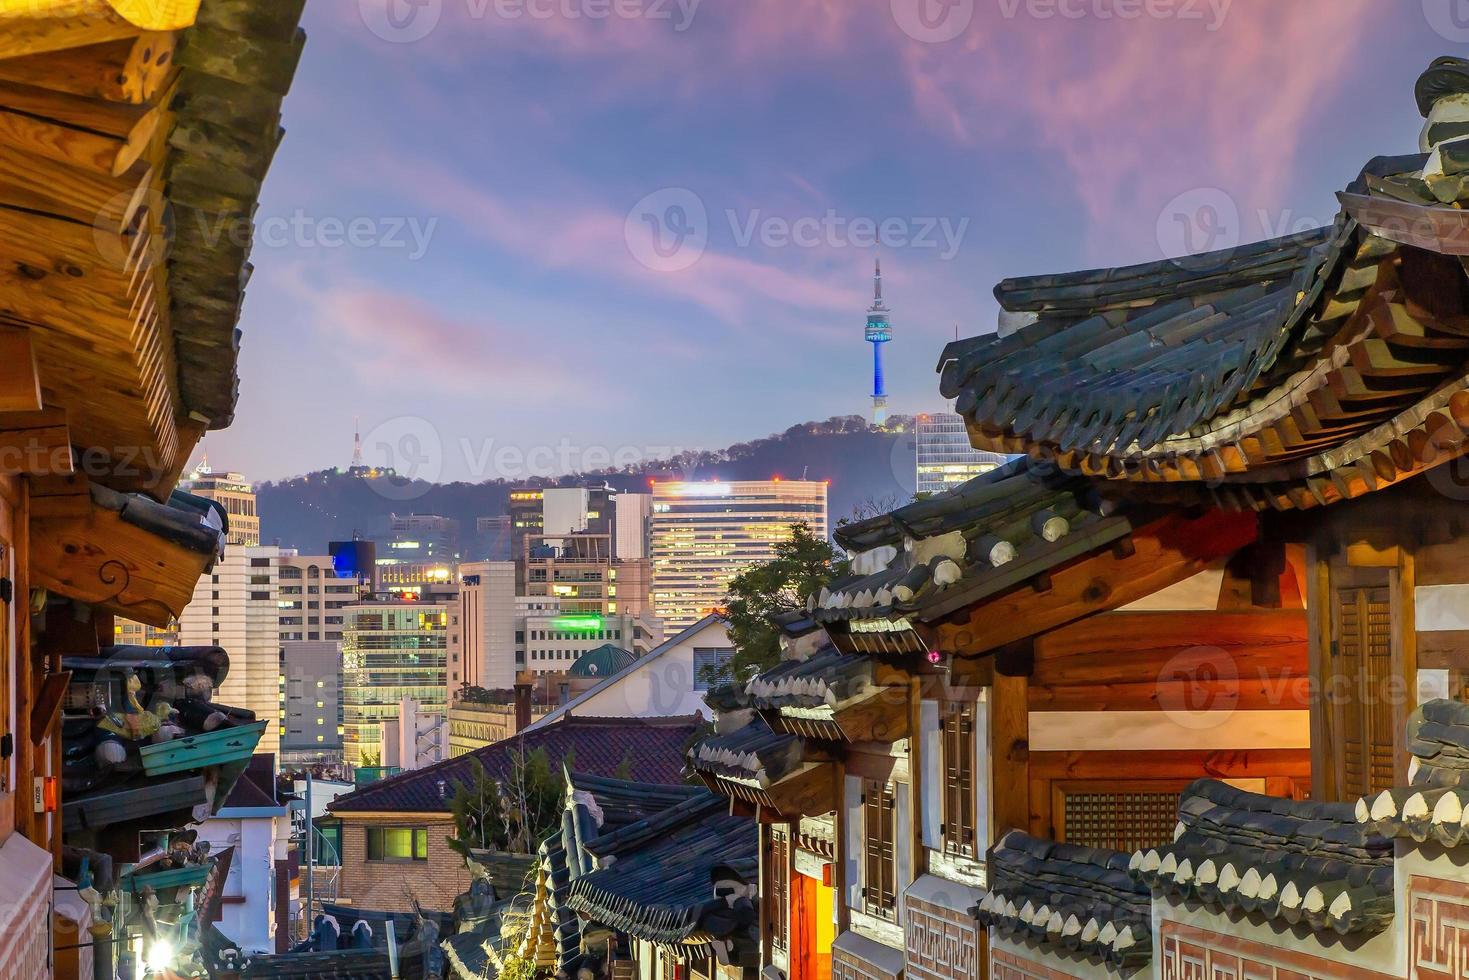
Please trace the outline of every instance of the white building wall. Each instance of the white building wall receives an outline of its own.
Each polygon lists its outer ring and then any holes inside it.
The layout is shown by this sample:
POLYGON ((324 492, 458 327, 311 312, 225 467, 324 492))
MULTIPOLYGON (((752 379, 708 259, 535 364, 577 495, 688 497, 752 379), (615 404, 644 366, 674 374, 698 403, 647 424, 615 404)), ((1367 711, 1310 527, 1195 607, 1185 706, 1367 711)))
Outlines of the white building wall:
POLYGON ((179 644, 186 646, 222 646, 230 657, 230 670, 215 698, 221 703, 250 710, 261 720, 269 722, 256 752, 278 754, 282 716, 277 564, 281 550, 274 547, 230 548, 209 575, 200 577, 192 599, 179 618, 179 644))
POLYGON ((235 848, 223 894, 226 900, 221 907, 220 930, 244 950, 254 952, 275 952, 275 861, 285 856, 290 834, 290 820, 287 808, 281 807, 276 811, 235 810, 227 807, 217 816, 197 825, 200 839, 208 841, 216 854, 229 847, 235 848))
POLYGON ((648 493, 620 493, 615 497, 614 557, 623 560, 645 559, 649 557, 649 523, 652 513, 653 495, 648 493))

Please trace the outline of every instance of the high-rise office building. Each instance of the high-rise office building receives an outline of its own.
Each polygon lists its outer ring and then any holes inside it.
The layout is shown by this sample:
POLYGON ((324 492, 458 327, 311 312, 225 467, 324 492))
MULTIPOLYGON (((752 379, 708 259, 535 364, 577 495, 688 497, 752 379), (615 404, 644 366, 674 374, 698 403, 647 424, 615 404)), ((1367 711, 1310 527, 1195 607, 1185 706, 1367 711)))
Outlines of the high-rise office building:
POLYGON ((280 745, 283 763, 304 764, 341 761, 342 753, 341 643, 335 640, 297 641, 283 640, 281 647, 281 673, 284 678, 280 745))
POLYGON ((261 544, 260 525, 254 488, 241 474, 212 471, 206 455, 188 478, 180 483, 180 488, 200 497, 219 503, 227 513, 229 525, 227 545, 238 547, 253 547, 261 544))
POLYGON ((460 599, 461 649, 452 655, 448 665, 450 697, 465 686, 495 691, 511 690, 514 686, 518 666, 517 641, 516 563, 507 561, 467 563, 461 566, 460 599))
POLYGON ((257 749, 263 753, 278 754, 281 722, 280 613, 278 606, 278 563, 281 549, 273 547, 230 547, 208 575, 199 578, 192 600, 179 617, 178 636, 180 644, 187 646, 221 645, 231 658, 228 676, 217 692, 218 701, 252 710, 258 719, 270 722, 257 749))
POLYGON ((303 556, 294 551, 282 549, 277 556, 278 605, 280 638, 282 642, 342 641, 345 622, 345 608, 357 601, 370 586, 361 582, 352 571, 339 572, 331 556, 303 556))
POLYGON ((476 519, 476 536, 473 549, 464 557, 473 561, 513 561, 517 556, 514 547, 513 517, 507 514, 489 517, 481 517, 476 519))
POLYGON ((452 591, 457 578, 460 555, 458 549, 459 523, 453 519, 436 515, 393 515, 390 519, 388 540, 379 546, 376 559, 379 588, 386 592, 422 594, 428 592, 452 591))
POLYGON ((563 488, 521 487, 512 489, 509 498, 509 515, 511 519, 513 539, 513 556, 517 561, 525 556, 526 539, 531 536, 552 536, 581 531, 604 535, 612 533, 615 489, 607 485, 563 488))
POLYGON ((615 518, 613 552, 615 558, 626 560, 645 559, 649 557, 649 529, 652 510, 653 495, 649 493, 637 493, 617 493, 613 503, 615 518))
POLYGON ((748 566, 771 558, 776 544, 790 539, 792 524, 806 523, 820 539, 827 536, 827 484, 819 482, 773 480, 757 482, 676 482, 655 484, 651 528, 653 611, 670 635, 688 627, 726 604, 728 583, 748 566))
POLYGON ((451 631, 451 606, 455 621, 459 620, 458 600, 390 599, 375 598, 347 608, 343 643, 343 761, 352 766, 363 765, 364 752, 375 756, 380 741, 382 720, 397 716, 403 697, 411 697, 425 713, 443 715, 447 709, 447 669, 451 631))
POLYGON ((919 494, 940 494, 1002 465, 1008 459, 1001 454, 973 449, 965 423, 961 416, 949 412, 918 416, 914 426, 916 457, 916 489, 919 494))

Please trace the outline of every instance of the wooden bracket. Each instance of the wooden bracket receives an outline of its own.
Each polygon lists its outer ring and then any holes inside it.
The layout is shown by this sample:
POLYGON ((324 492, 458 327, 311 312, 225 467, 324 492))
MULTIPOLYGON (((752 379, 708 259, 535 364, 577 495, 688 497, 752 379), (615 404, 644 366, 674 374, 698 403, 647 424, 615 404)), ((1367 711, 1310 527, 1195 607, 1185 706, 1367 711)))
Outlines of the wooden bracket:
POLYGON ((39 372, 29 329, 21 327, 0 327, 0 413, 22 412, 39 412, 43 406, 39 372))
POLYGON ((59 409, 44 409, 36 411, 0 412, 0 474, 40 476, 70 475, 75 472, 70 433, 65 412, 59 409))

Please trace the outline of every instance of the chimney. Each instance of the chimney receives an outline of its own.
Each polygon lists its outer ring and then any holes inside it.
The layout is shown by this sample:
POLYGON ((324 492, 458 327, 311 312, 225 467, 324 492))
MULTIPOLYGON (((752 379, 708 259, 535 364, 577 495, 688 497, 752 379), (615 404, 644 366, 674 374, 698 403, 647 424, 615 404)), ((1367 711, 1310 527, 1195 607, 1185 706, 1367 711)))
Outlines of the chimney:
POLYGON ((564 705, 570 700, 570 683, 566 681, 559 682, 559 699, 558 704, 564 705))
POLYGON ((530 726, 532 719, 531 703, 532 699, 532 685, 529 681, 518 678, 514 688, 515 698, 515 733, 523 731, 530 726))

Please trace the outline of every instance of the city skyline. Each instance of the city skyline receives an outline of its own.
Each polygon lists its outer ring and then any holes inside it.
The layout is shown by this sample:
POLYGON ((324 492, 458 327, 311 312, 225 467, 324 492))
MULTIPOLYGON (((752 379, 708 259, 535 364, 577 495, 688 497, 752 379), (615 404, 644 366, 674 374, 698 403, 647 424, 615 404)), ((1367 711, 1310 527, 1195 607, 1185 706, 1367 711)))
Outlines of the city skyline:
POLYGON ((382 39, 369 25, 376 0, 308 8, 312 49, 288 103, 288 130, 264 196, 243 340, 242 395, 236 426, 209 439, 215 457, 261 481, 342 464, 359 414, 365 439, 401 443, 404 418, 424 421, 442 446, 441 479, 492 478, 471 465, 487 444, 527 451, 571 438, 582 449, 717 448, 817 417, 868 413, 871 352, 853 336, 879 254, 904 334, 885 352, 892 412, 911 415, 939 408, 934 362, 957 322, 966 337, 994 329, 993 285, 1005 276, 1159 258, 1182 232, 1169 208, 1224 216, 1194 239, 1253 240, 1331 218, 1336 192, 1372 154, 1415 146, 1410 99, 1369 76, 1410 77, 1445 40, 1421 14, 1391 18, 1382 4, 1261 4, 1191 5, 1203 19, 1047 17, 1037 4, 974 5, 973 24, 941 44, 913 39, 886 4, 767 3, 697 4, 692 21, 473 15, 485 5, 444 2, 436 29, 411 44, 382 39), (689 213, 681 188, 708 214, 707 239, 688 268, 648 268, 626 239, 641 217, 689 213), (935 247, 868 246, 864 225, 888 222, 935 247), (549 410, 526 417, 525 396, 580 372, 549 410), (1370 42, 1374 73, 1351 72, 1370 42), (538 92, 535 100, 497 97, 520 86, 538 92), (335 234, 357 221, 357 248, 335 234))

